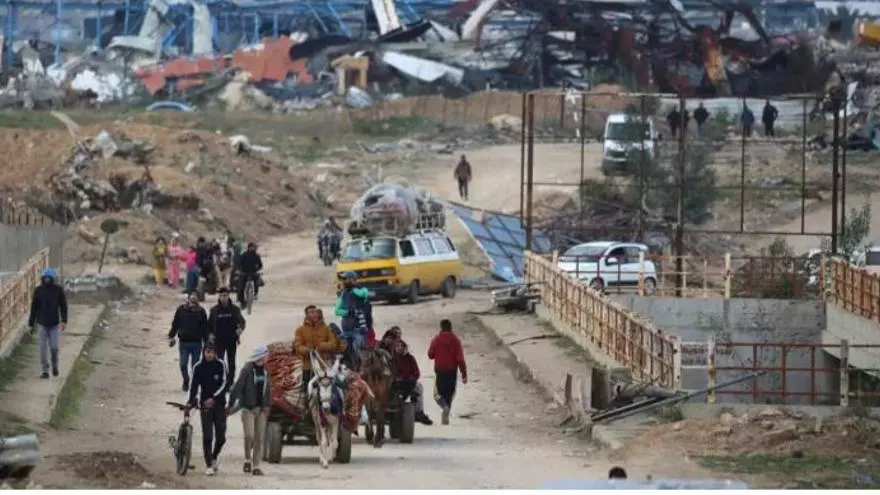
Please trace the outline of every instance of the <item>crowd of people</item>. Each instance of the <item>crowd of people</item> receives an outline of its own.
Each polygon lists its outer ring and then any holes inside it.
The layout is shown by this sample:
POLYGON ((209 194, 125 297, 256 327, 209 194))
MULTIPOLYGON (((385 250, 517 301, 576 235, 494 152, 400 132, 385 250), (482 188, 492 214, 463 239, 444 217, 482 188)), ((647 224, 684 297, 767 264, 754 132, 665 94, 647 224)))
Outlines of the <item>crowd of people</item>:
MULTIPOLYGON (((687 109, 682 112, 675 106, 666 114, 666 120, 673 140, 679 136, 679 131, 683 135, 687 135, 691 116, 687 109)), ((779 116, 778 109, 767 99, 763 107, 761 114, 765 137, 776 137, 775 124, 779 116)), ((743 136, 747 138, 751 137, 756 121, 755 116, 748 104, 744 102, 739 119, 742 129, 743 136)), ((711 115, 701 101, 698 106, 693 112, 698 137, 704 137, 704 127, 711 115)))
MULTIPOLYGON (((187 405, 200 411, 204 455, 208 475, 216 474, 218 457, 226 441, 227 416, 240 410, 245 434, 245 455, 244 472, 260 476, 259 459, 270 408, 271 378, 265 367, 268 350, 266 346, 258 346, 236 376, 236 354, 247 323, 240 308, 231 301, 229 288, 219 289, 217 303, 206 312, 193 294, 175 312, 168 335, 169 345, 178 347, 182 389, 189 393, 187 405)), ((416 421, 425 425, 433 424, 424 409, 420 367, 403 338, 401 327, 390 327, 378 341, 373 326, 372 307, 369 300, 369 291, 359 286, 354 273, 344 273, 344 285, 334 307, 334 314, 340 318, 341 325, 328 324, 317 305, 305 306, 303 323, 294 331, 291 349, 302 361, 302 384, 306 395, 313 368, 310 357, 313 350, 326 360, 337 354, 344 355, 343 361, 349 369, 358 371, 361 352, 366 349, 387 353, 393 378, 393 386, 415 405, 416 421)), ((433 337, 426 356, 435 363, 434 397, 442 411, 442 424, 448 424, 459 375, 463 383, 467 383, 467 369, 462 345, 449 320, 442 319, 439 334, 433 337)))

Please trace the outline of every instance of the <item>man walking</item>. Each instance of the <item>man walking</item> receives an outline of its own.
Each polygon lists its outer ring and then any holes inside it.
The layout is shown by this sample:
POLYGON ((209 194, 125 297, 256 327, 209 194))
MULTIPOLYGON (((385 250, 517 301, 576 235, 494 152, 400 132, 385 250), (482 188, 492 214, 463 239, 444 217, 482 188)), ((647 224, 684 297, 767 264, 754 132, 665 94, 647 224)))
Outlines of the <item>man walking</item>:
POLYGON ((435 399, 442 409, 441 424, 449 425, 449 416, 456 389, 458 374, 460 369, 463 384, 467 384, 467 370, 460 339, 452 331, 452 324, 450 320, 444 318, 440 323, 440 332, 432 339, 428 351, 428 358, 434 361, 435 379, 435 399))
POLYGON ((249 361, 242 367, 241 372, 230 393, 230 400, 231 408, 228 414, 233 414, 237 409, 241 409, 241 413, 244 435, 244 444, 245 460, 243 468, 244 473, 259 476, 263 474, 259 467, 263 451, 263 441, 271 403, 271 391, 270 377, 265 367, 265 361, 269 353, 267 346, 256 346, 249 361))
POLYGON ((462 154, 454 172, 454 176, 458 183, 458 187, 460 198, 466 201, 468 200, 469 184, 472 177, 472 169, 464 154, 462 154))
POLYGON ((239 308, 230 300, 230 290, 226 287, 221 287, 218 291, 218 303, 210 309, 208 320, 209 331, 214 337, 216 352, 218 357, 226 362, 229 374, 227 379, 230 384, 234 381, 236 366, 236 355, 241 333, 243 332, 246 322, 239 308))
POLYGON ((694 119, 696 123, 697 127, 697 131, 698 137, 703 138, 703 127, 709 117, 709 112, 704 106, 702 102, 700 102, 697 109, 694 110, 694 119))
POLYGON ((769 99, 766 99, 762 112, 762 122, 765 128, 765 137, 775 137, 775 122, 778 117, 778 111, 775 106, 772 105, 769 99))
POLYGON ((195 364, 199 359, 203 346, 208 338, 208 320, 206 312, 199 304, 196 293, 192 293, 188 297, 187 302, 178 307, 172 320, 171 329, 168 334, 169 346, 174 346, 179 339, 179 365, 183 381, 182 390, 187 392, 190 384, 189 363, 195 364))
POLYGON ((679 128, 681 124, 681 114, 679 113, 677 108, 673 107, 667 115, 666 117, 667 123, 670 129, 670 133, 673 140, 677 138, 679 128))
POLYGON ((41 284, 33 291, 28 326, 38 333, 41 365, 41 379, 49 379, 50 363, 52 376, 59 377, 59 360, 60 332, 65 330, 68 318, 68 308, 65 294, 63 288, 56 283, 57 274, 53 268, 45 268, 41 274, 41 284))
POLYGON ((218 467, 217 462, 218 456, 226 441, 227 414, 225 396, 227 385, 226 379, 228 374, 226 365, 222 360, 217 358, 213 342, 207 341, 204 347, 202 357, 193 368, 192 385, 189 391, 189 399, 187 404, 192 408, 199 408, 203 440, 203 451, 207 468, 206 475, 213 476, 216 472, 218 467))
POLYGON ((741 117, 741 121, 743 129, 743 136, 750 139, 755 121, 755 117, 753 113, 749 107, 744 103, 741 117))

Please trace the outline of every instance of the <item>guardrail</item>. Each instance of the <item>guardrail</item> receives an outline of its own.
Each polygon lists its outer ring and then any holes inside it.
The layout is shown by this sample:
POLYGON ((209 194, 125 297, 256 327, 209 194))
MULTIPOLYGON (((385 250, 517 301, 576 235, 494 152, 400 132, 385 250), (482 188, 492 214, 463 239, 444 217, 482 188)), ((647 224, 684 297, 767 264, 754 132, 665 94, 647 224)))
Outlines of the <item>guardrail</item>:
POLYGON ((829 261, 830 267, 830 286, 827 295, 827 299, 848 311, 874 321, 880 323, 880 275, 863 268, 854 266, 841 259, 833 259, 829 261))
POLYGON ((683 343, 683 369, 707 369, 708 388, 748 373, 767 372, 762 376, 744 383, 740 386, 708 391, 707 403, 717 403, 720 395, 745 397, 749 403, 832 405, 848 406, 853 399, 866 405, 880 401, 880 395, 875 386, 880 370, 855 368, 849 364, 850 351, 856 349, 868 350, 880 355, 880 344, 850 344, 845 339, 835 344, 819 342, 722 342, 710 337, 706 343, 683 343), (838 361, 832 365, 826 364, 830 359, 824 352, 837 355, 838 361))
POLYGON ((49 248, 43 248, 29 260, 14 278, 0 286, 0 341, 6 338, 8 334, 20 324, 22 318, 29 312, 32 294, 35 287, 39 284, 41 271, 49 265, 49 248))
POLYGON ((586 337, 595 348, 613 358, 622 366, 630 370, 634 379, 676 390, 680 389, 680 376, 677 365, 677 338, 666 334, 612 300, 576 280, 549 260, 533 252, 525 252, 525 282, 540 286, 542 304, 557 318, 586 337))

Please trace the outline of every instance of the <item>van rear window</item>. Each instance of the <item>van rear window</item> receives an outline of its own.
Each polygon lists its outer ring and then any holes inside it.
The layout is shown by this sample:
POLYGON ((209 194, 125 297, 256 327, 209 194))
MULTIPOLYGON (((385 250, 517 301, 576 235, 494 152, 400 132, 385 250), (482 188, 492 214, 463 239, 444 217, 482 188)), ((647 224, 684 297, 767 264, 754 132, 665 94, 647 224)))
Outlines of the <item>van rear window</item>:
POLYGON ((346 245, 341 258, 343 262, 359 261, 381 259, 394 258, 396 254, 396 243, 394 239, 386 238, 378 239, 359 239, 351 241, 346 245))

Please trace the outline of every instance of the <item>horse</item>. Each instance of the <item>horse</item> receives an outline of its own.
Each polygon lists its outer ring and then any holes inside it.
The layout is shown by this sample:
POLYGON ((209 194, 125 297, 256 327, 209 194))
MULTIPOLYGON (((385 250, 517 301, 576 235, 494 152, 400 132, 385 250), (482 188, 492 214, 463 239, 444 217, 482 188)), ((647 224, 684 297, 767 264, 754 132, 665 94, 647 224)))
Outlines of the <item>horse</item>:
POLYGON ((343 394, 338 385, 340 377, 340 359, 337 355, 332 366, 327 366, 316 351, 312 350, 310 356, 313 369, 313 376, 308 385, 308 402, 310 414, 314 422, 319 450, 319 457, 322 468, 327 469, 330 462, 334 460, 337 451, 341 417, 344 413, 343 394))
POLYGON ((379 448, 384 444, 385 436, 386 413, 388 408, 390 390, 393 378, 390 362, 392 358, 383 350, 375 348, 371 349, 362 349, 360 357, 360 374, 372 393, 369 398, 367 410, 371 423, 375 422, 376 430, 373 439, 373 448, 379 448))

